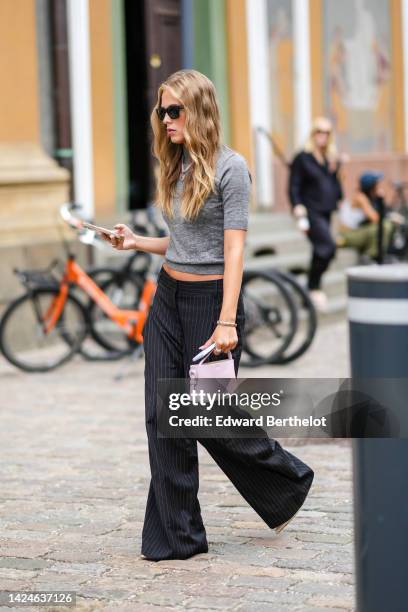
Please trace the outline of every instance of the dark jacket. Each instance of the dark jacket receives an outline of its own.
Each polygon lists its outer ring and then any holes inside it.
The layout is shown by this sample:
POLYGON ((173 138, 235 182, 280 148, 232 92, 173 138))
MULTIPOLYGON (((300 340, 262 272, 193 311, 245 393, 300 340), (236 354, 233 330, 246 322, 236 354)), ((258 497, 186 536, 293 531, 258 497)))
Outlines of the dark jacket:
MULTIPOLYGON (((370 202, 373 207, 378 213, 381 216, 385 217, 388 211, 386 209, 385 205, 384 198, 380 196, 375 196, 371 197, 367 194, 364 194, 369 198, 370 202)), ((360 222, 359 227, 362 226, 372 223, 367 217, 360 222)))
POLYGON ((293 208, 296 204, 303 204, 307 208, 317 212, 328 212, 337 208, 338 203, 343 197, 343 193, 338 174, 340 166, 339 161, 335 170, 331 172, 327 159, 324 165, 320 164, 312 153, 303 151, 295 156, 290 167, 289 186, 288 190, 290 202, 293 208))

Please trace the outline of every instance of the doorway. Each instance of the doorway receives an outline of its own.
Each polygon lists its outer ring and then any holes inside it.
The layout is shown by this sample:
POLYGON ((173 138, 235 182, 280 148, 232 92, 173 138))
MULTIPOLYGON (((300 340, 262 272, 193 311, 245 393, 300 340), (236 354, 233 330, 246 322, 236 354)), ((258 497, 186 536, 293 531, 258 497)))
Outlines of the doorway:
POLYGON ((172 73, 180 69, 182 65, 182 55, 181 0, 125 0, 126 69, 127 83, 129 182, 129 210, 145 208, 150 201, 154 199, 155 190, 154 171, 154 160, 152 152, 152 131, 150 121, 150 115, 156 103, 157 90, 160 84, 172 73))

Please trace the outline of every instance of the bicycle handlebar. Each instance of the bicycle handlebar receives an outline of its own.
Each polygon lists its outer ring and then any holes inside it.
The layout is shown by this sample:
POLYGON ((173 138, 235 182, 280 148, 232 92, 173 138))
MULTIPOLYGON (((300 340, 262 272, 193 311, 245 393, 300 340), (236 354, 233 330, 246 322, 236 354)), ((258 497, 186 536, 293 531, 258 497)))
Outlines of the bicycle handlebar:
POLYGON ((78 237, 81 242, 88 245, 92 245, 107 251, 111 249, 101 237, 93 230, 84 227, 82 219, 72 214, 72 210, 79 210, 83 209, 82 205, 71 202, 66 202, 59 207, 60 215, 67 224, 78 232, 78 237))
POLYGON ((82 208, 82 206, 78 204, 70 202, 68 202, 61 205, 59 210, 61 216, 66 223, 75 229, 84 229, 82 223, 82 219, 79 218, 72 215, 71 210, 78 210, 82 208))
MULTIPOLYGON (((80 241, 86 244, 91 244, 105 250, 110 250, 110 248, 104 240, 93 230, 84 227, 82 219, 72 214, 72 211, 79 211, 84 208, 81 204, 70 202, 66 202, 59 207, 60 214, 62 218, 67 224, 78 232, 78 236, 80 241)), ((155 233, 160 237, 167 236, 166 232, 158 225, 154 215, 154 207, 150 205, 146 209, 147 218, 155 233)), ((130 224, 132 230, 147 236, 146 226, 137 223, 133 221, 130 224)))

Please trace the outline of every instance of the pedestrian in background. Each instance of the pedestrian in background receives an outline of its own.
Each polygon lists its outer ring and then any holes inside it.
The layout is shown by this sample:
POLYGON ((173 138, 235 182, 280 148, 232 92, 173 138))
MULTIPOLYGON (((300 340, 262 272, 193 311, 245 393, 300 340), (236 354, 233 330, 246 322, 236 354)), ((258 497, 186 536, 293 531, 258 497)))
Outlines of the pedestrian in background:
MULTIPOLYGON (((151 116, 154 138, 154 153, 159 162, 157 202, 170 229, 170 236, 160 238, 135 235, 127 226, 118 223, 119 238, 109 237, 114 248, 143 250, 165 256, 153 302, 143 331, 145 355, 145 408, 151 476, 142 536, 142 555, 149 560, 184 559, 209 550, 197 494, 199 494, 197 439, 158 437, 157 424, 158 380, 164 378, 188 378, 193 356, 202 348, 216 342, 216 354, 231 352, 237 374, 242 348, 242 335, 245 317, 242 292, 243 252, 248 220, 251 177, 244 157, 221 142, 220 110, 214 85, 206 76, 194 70, 181 70, 168 77, 158 88, 157 105, 151 116)), ((312 469, 266 435, 262 438, 197 438, 247 501, 271 528, 281 531, 303 505, 314 477, 312 469)))
POLYGON ((369 263, 379 258, 378 245, 378 226, 381 210, 384 210, 383 229, 383 255, 387 252, 393 228, 391 207, 386 206, 385 197, 384 173, 368 170, 363 173, 359 178, 358 186, 351 200, 345 200, 340 208, 339 217, 339 234, 336 238, 337 247, 347 247, 356 249, 360 257, 360 263, 369 263))
POLYGON ((295 156, 290 166, 289 183, 289 199, 300 229, 305 232, 312 245, 312 255, 308 277, 308 287, 311 298, 320 311, 327 311, 327 297, 321 288, 322 275, 327 269, 336 252, 336 244, 331 232, 331 216, 343 196, 339 175, 340 161, 334 142, 332 124, 327 118, 319 117, 314 120, 309 137, 302 151, 295 156))

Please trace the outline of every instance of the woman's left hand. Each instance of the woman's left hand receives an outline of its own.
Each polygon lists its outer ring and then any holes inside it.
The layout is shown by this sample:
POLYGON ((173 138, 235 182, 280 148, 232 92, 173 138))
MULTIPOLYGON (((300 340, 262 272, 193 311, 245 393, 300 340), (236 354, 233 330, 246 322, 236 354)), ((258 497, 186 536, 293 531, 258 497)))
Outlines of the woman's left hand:
POLYGON ((204 344, 199 347, 201 349, 205 348, 214 342, 216 342, 216 347, 214 350, 214 354, 219 354, 222 352, 228 353, 228 351, 232 351, 238 343, 238 337, 236 327, 223 325, 217 325, 212 335, 204 344))

